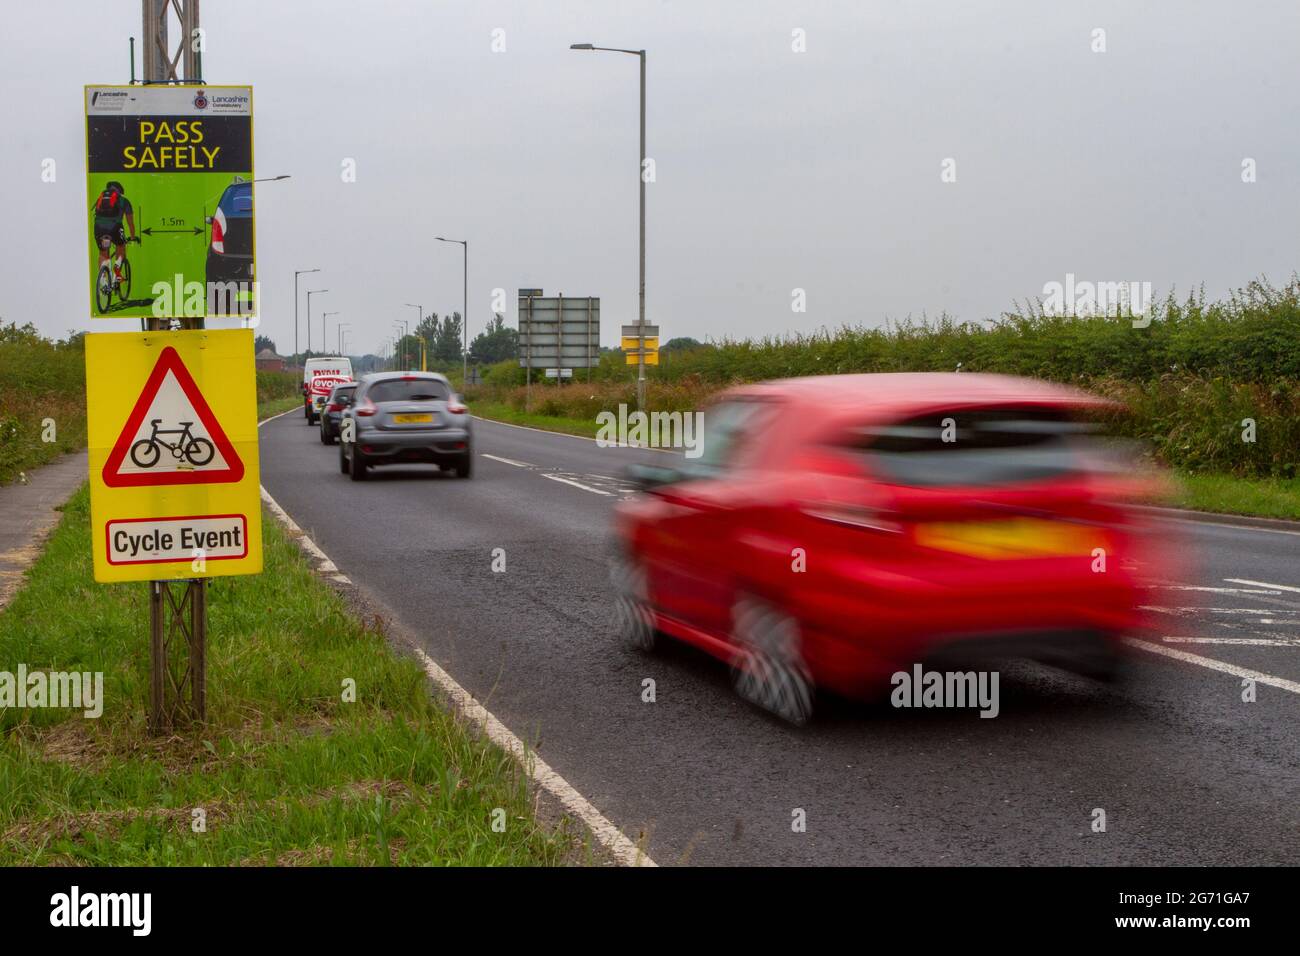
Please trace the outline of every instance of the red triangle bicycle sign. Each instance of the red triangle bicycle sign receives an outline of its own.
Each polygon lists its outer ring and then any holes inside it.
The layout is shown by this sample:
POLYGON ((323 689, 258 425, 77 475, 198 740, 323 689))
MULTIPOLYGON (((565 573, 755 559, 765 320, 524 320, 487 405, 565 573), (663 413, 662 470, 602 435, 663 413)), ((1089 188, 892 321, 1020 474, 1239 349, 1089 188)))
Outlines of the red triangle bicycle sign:
POLYGON ((244 465, 175 348, 164 347, 102 470, 103 482, 110 487, 122 487, 239 482, 244 476, 244 465))

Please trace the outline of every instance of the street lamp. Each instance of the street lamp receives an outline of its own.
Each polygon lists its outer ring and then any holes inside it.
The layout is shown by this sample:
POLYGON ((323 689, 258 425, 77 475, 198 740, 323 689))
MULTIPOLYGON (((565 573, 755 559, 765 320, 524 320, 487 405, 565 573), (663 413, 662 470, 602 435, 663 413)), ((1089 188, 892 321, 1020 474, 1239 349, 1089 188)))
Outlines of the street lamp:
POLYGON ((405 350, 406 344, 405 339, 409 333, 409 322, 406 320, 395 320, 394 324, 401 327, 402 335, 399 341, 399 348, 402 364, 405 364, 406 355, 405 350))
POLYGON ((467 240, 457 240, 440 237, 434 237, 439 241, 461 244, 463 248, 463 295, 462 318, 464 343, 462 352, 463 356, 463 367, 462 390, 467 386, 468 322, 467 297, 467 263, 468 249, 467 240))
POLYGON ((640 195, 639 210, 639 299, 638 332, 639 345, 637 390, 638 408, 644 411, 645 403, 645 172, 646 148, 646 51, 615 48, 597 47, 589 42, 570 45, 571 50, 615 52, 638 56, 640 63, 640 161, 638 173, 640 195))
MULTIPOLYGON (((419 315, 419 321, 417 325, 417 334, 419 334, 423 323, 423 314, 422 305, 418 305, 409 303, 405 303, 405 306, 417 308, 419 315)), ((422 350, 423 348, 423 339, 421 334, 422 342, 422 350)))
POLYGON ((298 279, 300 275, 310 273, 319 272, 321 269, 295 270, 295 327, 294 331, 295 335, 295 357, 298 353, 298 324, 299 320, 298 293, 299 288, 298 279))
POLYGON ((340 322, 337 325, 336 331, 338 339, 338 353, 341 357, 345 354, 343 350, 344 336, 344 331, 345 327, 350 326, 350 323, 340 322))
POLYGON ((322 315, 322 351, 326 350, 327 346, 327 332, 326 321, 328 316, 340 314, 337 310, 333 311, 325 312, 322 315))
MULTIPOLYGON (((329 290, 325 289, 323 290, 309 290, 307 293, 308 311, 307 332, 307 351, 310 352, 311 298, 312 295, 328 292, 329 290)), ((322 340, 322 348, 324 348, 324 343, 322 340)))

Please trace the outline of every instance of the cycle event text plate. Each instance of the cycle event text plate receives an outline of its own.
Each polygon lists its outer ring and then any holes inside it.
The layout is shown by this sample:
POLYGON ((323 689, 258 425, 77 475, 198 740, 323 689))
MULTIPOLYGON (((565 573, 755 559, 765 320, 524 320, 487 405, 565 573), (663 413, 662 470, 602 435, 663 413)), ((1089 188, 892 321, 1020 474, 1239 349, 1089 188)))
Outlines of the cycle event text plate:
POLYGON ((85 338, 94 579, 101 582, 203 577, 259 573, 262 567, 256 390, 252 329, 128 333, 89 333, 85 338))

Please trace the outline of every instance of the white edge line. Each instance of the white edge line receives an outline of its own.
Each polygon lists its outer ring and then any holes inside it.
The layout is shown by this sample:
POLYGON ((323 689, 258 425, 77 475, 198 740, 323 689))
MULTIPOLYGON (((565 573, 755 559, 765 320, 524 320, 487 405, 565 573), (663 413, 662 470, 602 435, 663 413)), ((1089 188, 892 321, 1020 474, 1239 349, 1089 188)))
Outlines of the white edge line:
MULTIPOLYGON (((527 746, 421 649, 416 646, 415 651, 430 678, 450 697, 457 710, 469 721, 483 729, 493 743, 513 756, 530 779, 560 801, 567 810, 582 820, 595 837, 622 866, 658 866, 645 852, 630 840, 589 801, 527 746)), ((261 496, 275 516, 291 531, 305 552, 328 561, 327 556, 276 502, 263 485, 261 496)))
POLYGON ((543 474, 542 477, 559 482, 564 483, 588 492, 604 496, 614 496, 613 493, 591 487, 570 479, 551 474, 543 474))
MULTIPOLYGON (((528 777, 558 800, 571 813, 582 820, 595 837, 622 866, 658 866, 645 852, 630 840, 589 801, 543 760, 529 749, 522 740, 493 715, 418 646, 415 651, 428 675, 451 699, 455 708, 466 719, 483 730, 494 744, 512 755, 520 765, 528 777)), ((314 556, 324 554, 276 502, 266 489, 261 487, 262 498, 278 519, 285 523, 306 552, 314 556)))
POLYGON ((1163 636, 1161 640, 1170 643, 1199 644, 1214 644, 1234 646, 1296 646, 1300 641, 1288 639, 1246 638, 1193 637, 1181 636, 1163 636))
POLYGON ((523 462, 486 453, 480 453, 481 457, 487 458, 499 462, 516 467, 527 468, 534 467, 529 463, 523 462))
POLYGON ((1282 590, 1295 593, 1300 593, 1300 587, 1269 583, 1244 579, 1223 579, 1230 583, 1243 584, 1258 587, 1263 587, 1282 590))
POLYGON ((1156 644, 1143 640, 1129 637, 1124 639, 1125 643, 1140 649, 1242 678, 1246 678, 1300 695, 1300 683, 1295 682, 1231 664, 1201 655, 1189 653, 1156 644))
POLYGON ((1169 516, 1162 519, 1168 521, 1194 525, 1223 528, 1240 531, 1271 533, 1295 536, 1300 536, 1300 531, 1242 524, 1235 524, 1205 520, 1169 516))

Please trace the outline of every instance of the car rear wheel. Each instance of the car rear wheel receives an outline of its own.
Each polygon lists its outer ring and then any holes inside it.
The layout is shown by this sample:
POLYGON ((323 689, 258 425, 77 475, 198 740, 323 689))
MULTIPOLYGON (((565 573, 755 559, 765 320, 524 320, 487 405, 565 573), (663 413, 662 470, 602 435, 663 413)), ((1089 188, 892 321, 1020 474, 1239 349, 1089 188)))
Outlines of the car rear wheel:
POLYGON ((810 673, 802 657, 798 621, 767 602, 748 594, 742 594, 732 607, 732 636, 737 649, 737 658, 732 666, 733 687, 741 698, 796 726, 803 725, 811 718, 813 710, 813 685, 810 673))
POLYGON ((636 650, 650 652, 656 648, 658 639, 649 602, 648 580, 644 566, 634 560, 617 557, 610 563, 610 574, 614 592, 618 635, 621 643, 636 650))
POLYGON ((353 481, 361 481, 365 479, 368 467, 360 450, 354 444, 350 461, 350 474, 353 481))
POLYGON ((349 474, 349 463, 345 451, 344 445, 340 442, 339 445, 339 462, 340 472, 344 474, 349 474))
POLYGON ((472 472, 472 456, 467 453, 458 460, 453 467, 454 472, 457 478, 465 479, 470 477, 472 472))

